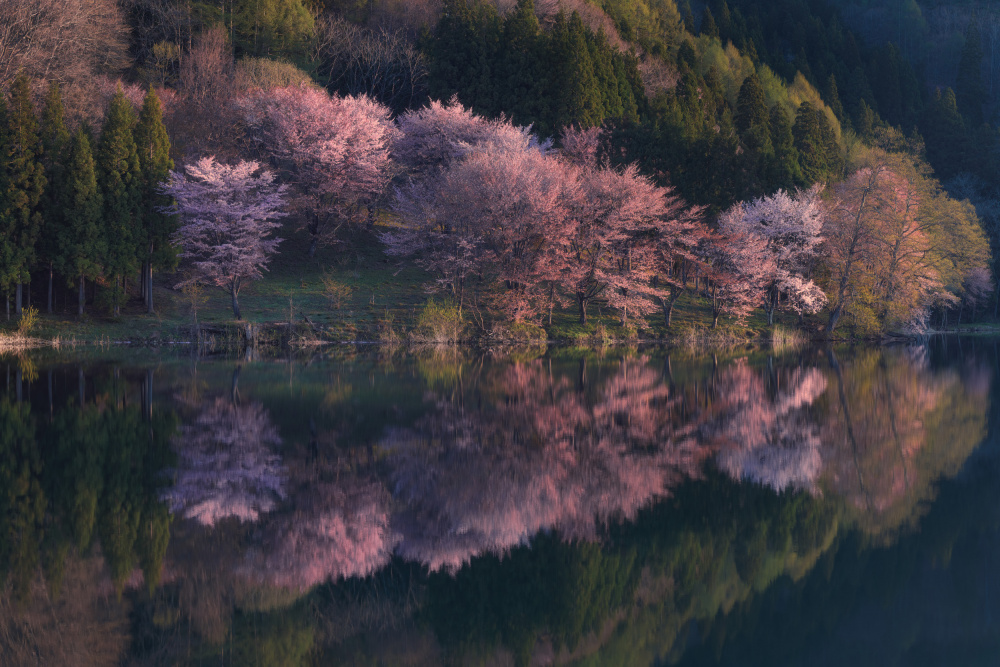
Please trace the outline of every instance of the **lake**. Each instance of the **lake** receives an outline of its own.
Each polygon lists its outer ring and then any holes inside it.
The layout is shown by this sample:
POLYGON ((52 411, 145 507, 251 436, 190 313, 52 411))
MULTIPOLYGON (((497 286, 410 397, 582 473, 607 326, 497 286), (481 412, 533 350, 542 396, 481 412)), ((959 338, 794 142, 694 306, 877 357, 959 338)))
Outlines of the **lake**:
POLYGON ((403 351, 347 344, 273 360, 198 359, 184 349, 77 351, 0 358, 0 663, 4 665, 856 665, 994 664, 1000 649, 1000 448, 997 443, 998 339, 951 336, 918 345, 751 350, 704 355, 660 348, 587 351, 555 347, 490 354, 452 348, 403 351))

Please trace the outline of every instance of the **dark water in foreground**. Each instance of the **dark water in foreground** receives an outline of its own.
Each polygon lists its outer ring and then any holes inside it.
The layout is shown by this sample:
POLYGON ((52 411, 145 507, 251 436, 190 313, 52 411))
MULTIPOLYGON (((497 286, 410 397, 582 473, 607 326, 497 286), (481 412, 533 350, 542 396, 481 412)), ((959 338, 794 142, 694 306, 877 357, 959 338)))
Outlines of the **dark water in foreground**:
POLYGON ((239 363, 120 351, 106 358, 0 358, 0 665, 458 665, 571 664, 604 665, 993 665, 1000 659, 1000 451, 996 442, 997 340, 948 338, 924 346, 699 357, 659 350, 611 350, 601 354, 552 349, 503 357, 440 349, 403 355, 341 347, 307 359, 239 363))

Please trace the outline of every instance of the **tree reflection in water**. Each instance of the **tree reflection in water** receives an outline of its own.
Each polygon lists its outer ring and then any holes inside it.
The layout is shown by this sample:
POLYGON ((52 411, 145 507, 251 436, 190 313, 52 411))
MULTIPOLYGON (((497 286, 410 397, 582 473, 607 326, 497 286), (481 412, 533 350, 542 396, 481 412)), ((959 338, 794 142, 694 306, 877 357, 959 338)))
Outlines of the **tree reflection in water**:
MULTIPOLYGON (((18 656, 37 650, 70 611, 90 608, 100 596, 123 590, 136 627, 119 626, 112 651, 134 652, 140 661, 184 664, 188 655, 250 662, 285 645, 327 661, 401 663, 413 644, 380 640, 401 626, 421 647, 425 665, 448 660, 529 660, 582 658, 628 665, 683 654, 690 628, 750 602, 777 581, 800 581, 852 539, 866 549, 892 544, 920 521, 942 478, 954 475, 985 434, 991 377, 980 362, 934 364, 919 348, 801 353, 794 357, 669 365, 627 352, 621 360, 544 358, 527 361, 482 359, 448 372, 425 360, 399 360, 380 386, 369 367, 323 370, 292 393, 255 378, 253 396, 224 395, 226 368, 201 363, 206 399, 186 400, 169 379, 160 380, 184 424, 175 432, 174 414, 150 409, 152 392, 115 389, 119 374, 89 376, 82 386, 91 402, 79 409, 75 384, 48 401, 37 378, 0 398, 0 567, 6 589, 0 609, 0 658, 9 654, 12 630, 27 618, 35 640, 18 634, 18 656), (57 601, 60 576, 73 601, 57 601), (27 600, 23 612, 9 602, 16 597, 27 600)), ((255 363, 244 372, 265 374, 271 366, 255 363)))
POLYGON ((192 423, 182 426, 174 442, 179 461, 174 476, 174 483, 163 495, 172 512, 211 527, 224 518, 234 517, 242 521, 256 521, 260 515, 274 509, 278 501, 285 497, 284 485, 287 474, 280 456, 275 450, 281 443, 281 439, 266 409, 257 401, 240 404, 229 398, 208 399, 192 423))
POLYGON ((401 556, 424 563, 433 571, 444 568, 454 571, 474 557, 486 553, 502 554, 542 531, 554 530, 567 539, 595 539, 599 527, 611 520, 627 520, 686 476, 697 476, 708 450, 696 441, 694 420, 679 420, 679 400, 645 359, 622 360, 618 369, 593 397, 567 378, 552 375, 550 367, 542 361, 504 365, 483 380, 476 404, 438 396, 431 411, 412 428, 392 430, 382 444, 389 454, 389 478, 400 509, 393 522, 402 539, 396 549, 401 556))

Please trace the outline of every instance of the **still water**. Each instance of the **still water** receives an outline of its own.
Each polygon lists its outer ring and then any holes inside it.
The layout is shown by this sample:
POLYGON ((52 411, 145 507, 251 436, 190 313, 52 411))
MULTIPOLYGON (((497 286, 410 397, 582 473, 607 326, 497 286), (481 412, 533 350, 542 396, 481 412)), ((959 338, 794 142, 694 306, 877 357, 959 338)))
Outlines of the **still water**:
POLYGON ((1000 450, 996 441, 998 340, 952 337, 920 346, 814 349, 701 356, 657 349, 584 352, 553 348, 503 355, 432 349, 406 353, 338 346, 307 357, 260 361, 195 359, 175 351, 0 358, 0 665, 939 665, 997 664, 1000 653, 1000 450))

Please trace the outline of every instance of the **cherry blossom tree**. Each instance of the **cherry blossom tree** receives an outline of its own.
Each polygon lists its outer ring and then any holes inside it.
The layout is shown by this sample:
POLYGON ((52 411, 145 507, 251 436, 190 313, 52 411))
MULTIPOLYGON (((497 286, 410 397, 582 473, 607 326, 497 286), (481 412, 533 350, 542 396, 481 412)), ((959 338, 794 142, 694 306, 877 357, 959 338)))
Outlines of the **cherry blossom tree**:
POLYGON ((226 289, 231 295, 233 312, 236 319, 241 319, 238 298, 241 287, 245 282, 259 278, 282 239, 270 236, 280 225, 277 221, 284 216, 286 185, 275 184, 273 173, 261 167, 258 162, 244 161, 232 166, 217 163, 213 157, 206 157, 185 168, 186 176, 172 170, 169 182, 162 191, 176 201, 170 212, 180 214, 182 223, 173 240, 181 249, 180 257, 189 261, 195 271, 195 276, 179 285, 195 282, 205 282, 226 289))
POLYGON ((715 235, 708 237, 703 249, 708 265, 706 276, 709 280, 709 294, 711 299, 713 315, 713 328, 717 326, 720 315, 726 314, 741 322, 760 304, 768 283, 768 278, 775 273, 775 259, 769 251, 766 239, 746 232, 727 235, 715 235))
POLYGON ((363 219, 373 224, 377 204, 392 175, 390 147, 397 133, 387 108, 365 96, 351 97, 332 96, 317 87, 303 85, 259 91, 237 102, 252 139, 280 170, 283 179, 295 186, 295 201, 306 215, 308 229, 312 236, 309 253, 312 257, 319 242, 335 243, 338 230, 346 223, 354 223, 363 219))
POLYGON ((601 296, 621 314, 622 325, 626 324, 630 314, 640 317, 656 310, 663 291, 654 280, 658 272, 657 258, 664 255, 656 249, 656 241, 690 232, 687 226, 696 220, 699 210, 690 208, 668 188, 658 187, 632 165, 620 170, 609 168, 588 169, 583 176, 584 203, 578 214, 578 224, 566 258, 565 287, 577 300, 581 324, 586 322, 588 303, 601 296))
POLYGON ((392 156, 415 180, 427 180, 448 169, 453 162, 477 147, 487 143, 503 146, 513 151, 532 149, 547 153, 551 147, 550 142, 540 141, 531 132, 531 126, 517 126, 503 118, 492 120, 477 115, 460 104, 456 97, 445 103, 433 100, 425 107, 408 111, 398 118, 399 131, 392 147, 392 156))
POLYGON ((581 167, 597 167, 597 155, 603 131, 598 126, 585 129, 581 129, 575 126, 570 126, 563 129, 560 138, 561 152, 565 159, 581 167))
POLYGON ((769 264, 770 274, 762 277, 765 283, 762 304, 767 315, 769 324, 773 324, 774 312, 783 305, 796 313, 816 313, 826 302, 826 296, 810 277, 818 246, 822 240, 824 209, 820 201, 821 183, 792 195, 782 190, 770 196, 756 199, 748 203, 738 203, 720 216, 719 229, 725 234, 744 234, 756 236, 766 240, 768 252, 774 260, 769 264))
POLYGON ((434 102, 429 107, 405 114, 399 121, 403 131, 393 153, 412 172, 408 183, 397 191, 395 210, 402 224, 382 236, 389 255, 415 257, 415 262, 437 276, 437 286, 451 292, 462 309, 466 303, 468 287, 475 286, 474 302, 478 304, 481 297, 498 312, 517 322, 538 314, 546 300, 551 305, 567 238, 571 238, 575 213, 581 197, 578 170, 550 153, 548 145, 539 143, 526 128, 514 126, 506 120, 488 121, 474 115, 454 101, 447 105, 434 102))

